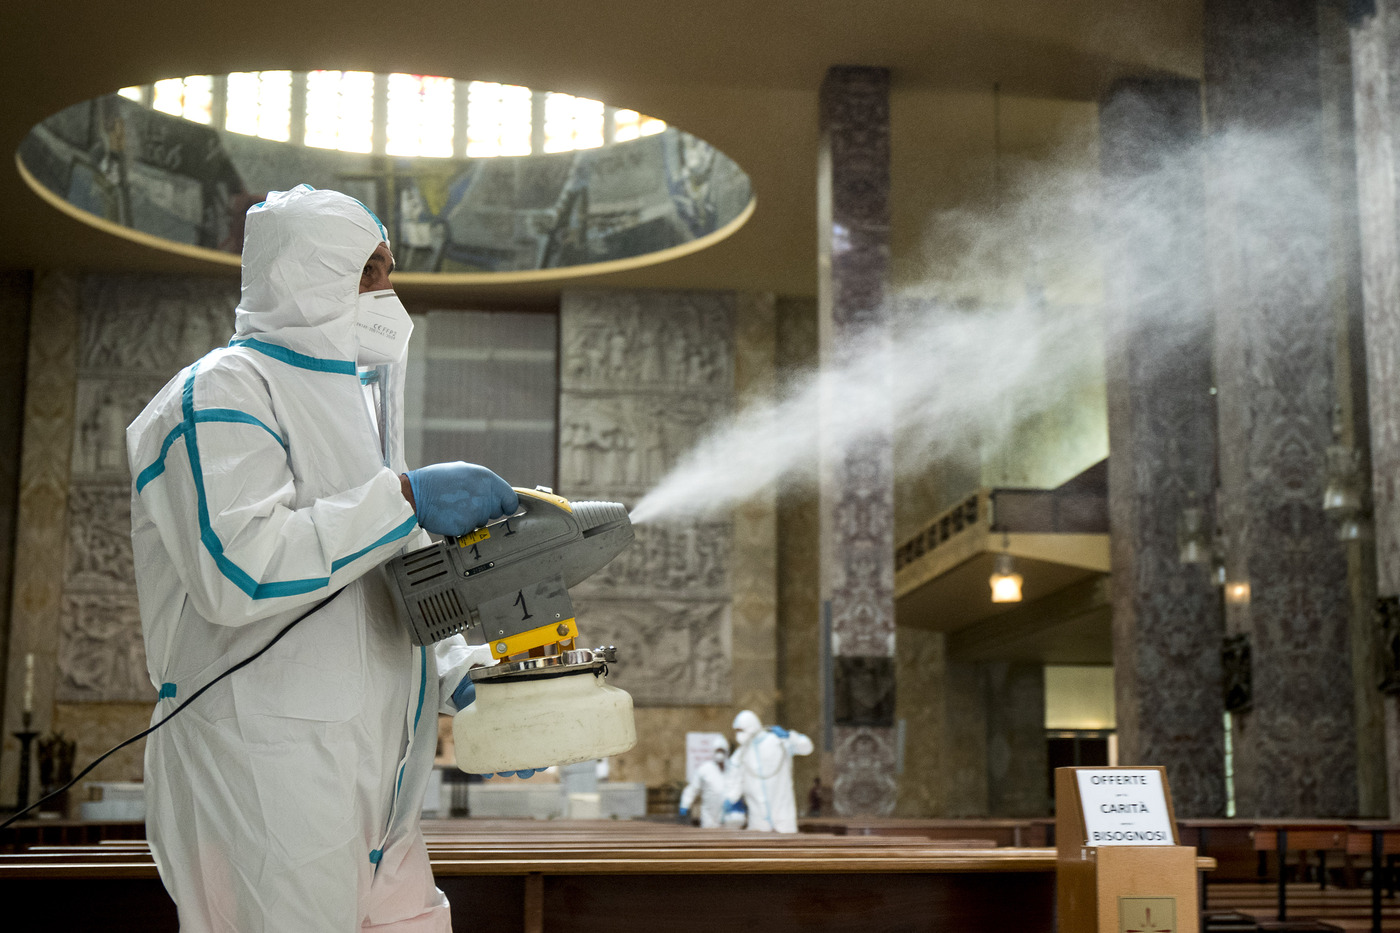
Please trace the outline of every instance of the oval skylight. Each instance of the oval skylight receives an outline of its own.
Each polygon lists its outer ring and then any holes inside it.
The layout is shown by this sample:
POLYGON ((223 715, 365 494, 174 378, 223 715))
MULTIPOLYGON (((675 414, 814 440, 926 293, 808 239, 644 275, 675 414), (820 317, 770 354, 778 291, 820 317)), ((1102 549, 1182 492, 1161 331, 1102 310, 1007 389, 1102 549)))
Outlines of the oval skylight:
POLYGON ((93 224, 156 245, 236 265, 244 210, 269 192, 303 183, 345 191, 372 207, 389 229, 400 273, 496 282, 561 277, 647 264, 696 251, 733 233, 753 211, 750 179, 735 163, 708 143, 652 117, 584 98, 496 83, 420 75, 330 71, 275 71, 182 77, 129 88, 66 109, 33 128, 18 152, 26 180, 53 204, 93 224))

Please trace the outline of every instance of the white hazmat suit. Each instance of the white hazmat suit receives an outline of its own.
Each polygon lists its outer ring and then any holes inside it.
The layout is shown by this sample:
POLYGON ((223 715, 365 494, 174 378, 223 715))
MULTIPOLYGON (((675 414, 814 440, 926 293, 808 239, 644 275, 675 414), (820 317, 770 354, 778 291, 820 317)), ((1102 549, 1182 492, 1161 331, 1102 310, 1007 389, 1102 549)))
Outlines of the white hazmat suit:
POLYGON ((811 754, 815 748, 808 736, 776 727, 764 729, 758 715, 746 709, 738 714, 733 723, 737 743, 726 772, 726 801, 737 802, 742 798, 747 809, 747 830, 797 833, 797 821, 792 774, 793 756, 811 754))
POLYGON ((723 824, 726 783, 723 763, 728 751, 728 742, 721 736, 716 740, 712 758, 703 762, 696 768, 693 779, 684 789, 680 801, 681 811, 689 811, 698 796, 700 801, 699 824, 701 828, 720 828, 723 824))
POLYGON ((430 649, 416 647, 396 621, 379 565, 400 551, 429 544, 402 492, 402 365, 357 370, 356 308, 361 270, 386 236, 378 218, 348 195, 302 187, 273 194, 249 211, 234 340, 178 373, 127 429, 133 483, 132 535, 148 670, 160 696, 153 723, 223 671, 262 648, 289 621, 344 586, 331 602, 294 627, 264 655, 219 683, 148 739, 146 754, 147 833, 162 879, 177 904, 182 931, 448 931, 449 904, 433 881, 418 821, 437 740, 437 712, 456 712, 449 696, 470 667, 490 660, 456 636, 430 649))

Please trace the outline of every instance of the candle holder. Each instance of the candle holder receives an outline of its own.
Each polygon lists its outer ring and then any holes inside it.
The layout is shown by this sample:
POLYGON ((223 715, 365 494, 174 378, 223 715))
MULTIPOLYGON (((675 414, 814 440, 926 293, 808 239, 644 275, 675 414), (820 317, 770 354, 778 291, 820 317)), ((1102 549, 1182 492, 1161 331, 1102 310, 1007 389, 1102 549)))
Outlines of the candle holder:
POLYGON ((21 751, 18 775, 15 811, 21 811, 28 807, 29 803, 31 763, 31 752, 34 740, 38 735, 37 731, 32 730, 32 713, 25 710, 22 714, 22 730, 11 734, 20 741, 21 751))

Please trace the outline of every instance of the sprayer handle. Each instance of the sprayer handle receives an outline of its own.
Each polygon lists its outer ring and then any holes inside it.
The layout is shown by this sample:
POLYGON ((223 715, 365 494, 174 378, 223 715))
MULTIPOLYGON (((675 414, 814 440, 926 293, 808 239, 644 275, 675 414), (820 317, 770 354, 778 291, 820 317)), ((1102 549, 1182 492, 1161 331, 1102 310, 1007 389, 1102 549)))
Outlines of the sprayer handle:
POLYGON ((538 486, 533 489, 528 489, 520 487, 513 487, 519 498, 521 509, 514 514, 518 515, 528 511, 535 502, 545 502, 572 513, 571 503, 566 499, 553 493, 548 487, 538 486))

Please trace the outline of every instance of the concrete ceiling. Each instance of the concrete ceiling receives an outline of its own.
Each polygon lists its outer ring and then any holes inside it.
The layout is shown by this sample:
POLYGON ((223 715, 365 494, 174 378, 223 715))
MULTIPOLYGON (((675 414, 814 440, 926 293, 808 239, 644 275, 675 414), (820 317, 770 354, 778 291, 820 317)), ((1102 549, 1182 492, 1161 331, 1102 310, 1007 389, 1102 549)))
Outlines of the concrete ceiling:
MULTIPOLYGON (((754 218, 731 239, 694 255, 657 266, 599 277, 529 286, 413 289, 424 297, 540 301, 567 287, 737 288, 810 295, 816 292, 815 190, 818 87, 827 68, 836 64, 884 66, 892 69, 895 195, 957 188, 990 152, 991 87, 997 83, 1006 98, 1084 108, 1119 77, 1151 72, 1199 76, 1201 0, 808 0, 784 3, 721 0, 689 5, 604 0, 368 3, 363 0, 257 0, 212 5, 152 0, 133 5, 83 0, 22 0, 7 11, 6 50, 0 69, 9 97, 0 119, 0 149, 12 154, 32 125, 67 106, 127 86, 172 76, 245 70, 334 68, 425 73, 507 82, 591 97, 656 116, 715 144, 749 172, 758 201, 754 218)), ((230 271, 103 234, 54 210, 26 188, 11 159, 0 165, 0 267, 173 271, 231 275, 230 271)))

